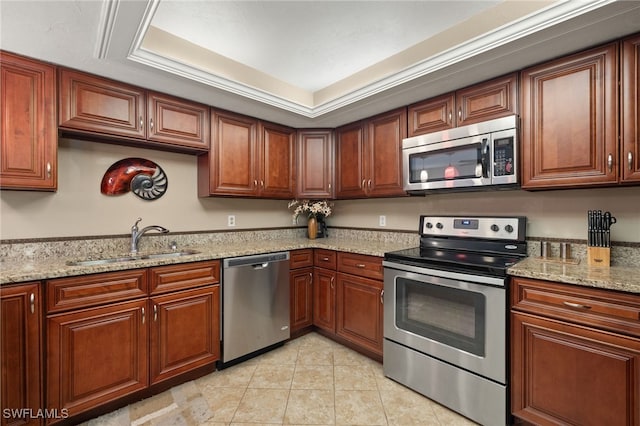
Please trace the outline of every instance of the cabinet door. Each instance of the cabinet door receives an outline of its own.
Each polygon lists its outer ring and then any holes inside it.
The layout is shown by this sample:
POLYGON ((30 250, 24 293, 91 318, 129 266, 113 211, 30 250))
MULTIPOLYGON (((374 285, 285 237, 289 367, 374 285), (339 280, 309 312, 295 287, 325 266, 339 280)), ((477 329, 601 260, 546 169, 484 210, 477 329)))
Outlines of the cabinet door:
POLYGON ((617 44, 613 43, 608 45, 527 69, 521 73, 522 89, 522 187, 526 189, 545 189, 617 183, 618 170, 617 115, 617 44))
POLYGON ((412 105, 408 107, 408 134, 410 137, 449 129, 455 127, 455 119, 454 115, 455 103, 455 96, 453 92, 448 94, 443 95, 412 105))
POLYGON ((148 140, 167 144, 183 146, 204 151, 209 150, 210 132, 210 119, 208 106, 180 99, 160 93, 151 92, 147 93, 147 124, 148 128, 147 135, 148 140))
POLYGON ((518 100, 517 83, 518 75, 516 73, 495 79, 462 89, 456 92, 456 114, 457 126, 462 126, 511 115, 517 114, 518 110, 518 100))
POLYGON ((640 425, 640 367, 640 340, 619 335, 526 314, 512 313, 512 411, 514 415, 530 423, 544 425, 558 424, 601 425, 640 425))
POLYGON ((382 331, 382 296, 383 282, 355 276, 349 274, 337 273, 337 281, 336 334, 372 351, 377 354, 382 355, 383 336, 382 331))
POLYGON ((621 88, 621 127, 622 145, 620 166, 622 171, 621 178, 623 182, 640 181, 640 62, 640 35, 635 36, 624 40, 622 49, 621 88))
POLYGON ((212 195, 233 195, 251 197, 257 196, 259 190, 257 161, 258 157, 257 142, 257 120, 248 117, 226 112, 212 110, 211 119, 212 136, 210 152, 198 157, 198 184, 199 196, 204 197, 212 195))
POLYGON ((191 290, 177 292, 151 298, 151 385, 196 368, 211 364, 220 358, 220 331, 219 327, 220 309, 220 285, 214 285, 191 290))
POLYGON ((328 199, 333 198, 334 164, 334 155, 333 132, 330 130, 299 130, 298 137, 297 185, 296 198, 306 199, 328 199))
POLYGON ((0 52, 0 71, 1 75, 0 98, 0 165, 0 189, 57 190, 57 129, 55 119, 56 90, 55 83, 55 67, 50 65, 4 52, 0 52))
POLYGON ((139 139, 146 139, 146 128, 145 93, 143 89, 118 82, 62 68, 59 72, 59 126, 64 129, 93 133, 139 139))
MULTIPOLYGON (((42 309, 40 298, 40 283, 35 282, 12 286, 0 287, 0 316, 1 333, 0 356, 2 374, 0 382, 1 390, 0 406, 4 409, 26 410, 31 409, 35 413, 43 407, 42 398, 41 333, 42 309)), ((40 419, 9 416, 1 416, 2 425, 40 425, 40 419)))
POLYGON ((362 198, 366 197, 366 179, 364 165, 364 158, 365 130, 363 122, 345 126, 336 130, 336 198, 362 198))
POLYGON ((259 146, 261 151, 259 156, 260 160, 256 165, 259 169, 259 190, 260 196, 265 198, 286 199, 294 198, 296 169, 295 164, 296 159, 295 136, 295 130, 287 127, 261 122, 259 126, 259 146))
POLYGON ((406 196, 402 182, 402 141, 407 135, 407 116, 405 107, 397 110, 377 116, 368 121, 366 134, 367 142, 365 152, 367 169, 365 173, 368 177, 366 187, 367 196, 372 197, 406 196))
POLYGON ((312 305, 313 301, 313 267, 298 269, 290 271, 290 325, 292 333, 313 325, 313 309, 312 305))
POLYGON ((63 314, 49 316, 47 320, 47 396, 46 407, 50 409, 67 409, 69 417, 148 387, 148 323, 150 316, 147 310, 147 298, 138 300, 114 304, 104 307, 74 311, 63 314))
POLYGON ((335 288, 336 272, 320 268, 314 268, 313 281, 313 324, 318 327, 335 334, 335 288))

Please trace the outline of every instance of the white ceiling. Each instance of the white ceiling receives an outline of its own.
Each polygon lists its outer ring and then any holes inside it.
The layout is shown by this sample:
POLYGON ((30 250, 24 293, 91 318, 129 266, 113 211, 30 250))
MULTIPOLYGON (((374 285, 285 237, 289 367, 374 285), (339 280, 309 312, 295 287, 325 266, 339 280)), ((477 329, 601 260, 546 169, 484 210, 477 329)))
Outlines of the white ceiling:
POLYGON ((332 127, 427 98, 640 30, 640 1, 593 0, 549 1, 536 0, 478 1, 180 1, 172 0, 42 1, 0 0, 0 48, 219 107, 296 127, 332 127))

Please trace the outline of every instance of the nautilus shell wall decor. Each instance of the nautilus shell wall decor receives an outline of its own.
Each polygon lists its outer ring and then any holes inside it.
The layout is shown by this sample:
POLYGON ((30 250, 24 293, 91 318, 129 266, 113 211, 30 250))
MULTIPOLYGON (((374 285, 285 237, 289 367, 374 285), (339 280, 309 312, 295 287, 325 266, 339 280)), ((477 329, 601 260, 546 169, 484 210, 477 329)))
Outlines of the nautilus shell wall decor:
POLYGON ((168 179, 162 168, 152 161, 140 158, 125 158, 111 165, 104 175, 101 184, 101 192, 106 195, 118 195, 126 193, 130 191, 143 200, 154 200, 162 196, 166 191, 168 183, 168 179))

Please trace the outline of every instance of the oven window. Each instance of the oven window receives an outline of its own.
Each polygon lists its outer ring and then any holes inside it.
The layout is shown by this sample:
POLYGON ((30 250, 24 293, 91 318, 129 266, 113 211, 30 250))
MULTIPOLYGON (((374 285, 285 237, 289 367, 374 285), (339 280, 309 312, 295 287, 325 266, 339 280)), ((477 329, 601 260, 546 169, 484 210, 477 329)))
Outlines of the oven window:
POLYGON ((485 356, 485 296, 479 293, 415 281, 399 277, 396 283, 396 324, 399 328, 479 356, 485 356))
POLYGON ((474 178, 479 178, 483 176, 482 161, 482 152, 480 143, 475 143, 458 147, 413 154, 409 155, 409 164, 410 174, 409 179, 410 183, 419 183, 474 178))

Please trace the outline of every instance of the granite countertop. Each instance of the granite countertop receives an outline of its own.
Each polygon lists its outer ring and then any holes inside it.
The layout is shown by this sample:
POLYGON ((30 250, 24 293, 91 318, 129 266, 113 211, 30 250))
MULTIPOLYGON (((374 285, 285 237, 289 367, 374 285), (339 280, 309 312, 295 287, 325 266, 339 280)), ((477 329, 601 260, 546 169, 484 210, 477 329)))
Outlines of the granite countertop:
POLYGON ((513 276, 545 280, 569 284, 634 293, 640 294, 640 267, 626 266, 612 266, 608 268, 596 267, 590 267, 584 261, 577 264, 565 263, 558 261, 547 261, 534 257, 530 257, 525 259, 508 269, 508 273, 513 276))
MULTIPOLYGON (((382 257, 385 252, 407 248, 407 243, 396 243, 385 241, 356 240, 347 238, 325 238, 313 240, 302 238, 285 238, 272 240, 229 242, 198 246, 180 247, 181 250, 190 249, 195 250, 199 253, 184 256, 165 258, 144 259, 85 266, 69 266, 67 261, 96 259, 100 257, 84 257, 80 256, 64 258, 54 256, 43 258, 26 258, 19 261, 3 259, 0 263, 0 284, 6 284, 88 274, 165 265, 209 260, 271 252, 310 248, 320 248, 382 257)), ((125 257, 127 252, 119 255, 110 255, 104 257, 125 257)), ((151 253, 141 252, 138 256, 143 256, 151 253)))

